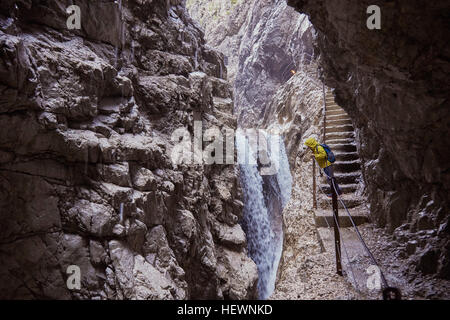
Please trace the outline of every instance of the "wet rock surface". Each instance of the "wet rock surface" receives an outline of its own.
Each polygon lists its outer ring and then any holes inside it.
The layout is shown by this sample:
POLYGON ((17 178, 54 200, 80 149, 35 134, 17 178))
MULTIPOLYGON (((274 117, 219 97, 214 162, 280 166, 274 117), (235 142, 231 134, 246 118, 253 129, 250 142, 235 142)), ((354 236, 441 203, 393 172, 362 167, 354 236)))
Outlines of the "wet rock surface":
POLYGON ((291 70, 296 71, 303 65, 312 60, 313 50, 312 44, 314 31, 306 16, 299 16, 292 8, 287 5, 285 0, 277 1, 264 0, 238 1, 234 4, 230 1, 218 1, 190 0, 189 10, 194 19, 198 21, 205 30, 207 40, 210 45, 222 52, 227 58, 227 66, 230 70, 229 79, 234 86, 235 104, 235 110, 241 127, 255 127, 264 115, 266 106, 282 84, 292 77, 291 70))
POLYGON ((295 169, 295 162, 298 155, 304 152, 303 140, 310 134, 315 134, 320 140, 320 128, 318 134, 312 132, 312 128, 319 128, 323 125, 323 87, 318 77, 317 62, 313 61, 309 64, 305 64, 284 84, 279 88, 267 105, 264 116, 260 121, 260 126, 270 132, 283 135, 291 171, 295 169))
POLYGON ((175 128, 186 127, 193 135, 193 120, 202 121, 203 129, 218 124, 220 130, 236 128, 236 120, 232 114, 232 93, 227 83, 223 55, 205 44, 202 33, 187 14, 183 1, 104 1, 100 2, 78 1, 81 11, 81 30, 67 30, 65 9, 72 1, 41 1, 1 1, 0 30, 0 90, 2 94, 0 107, 0 297, 10 299, 24 298, 87 299, 144 299, 255 298, 256 266, 247 256, 245 236, 237 223, 242 213, 241 193, 234 165, 174 165, 170 156, 175 143, 170 137, 175 128), (81 290, 71 290, 66 287, 68 265, 78 265, 81 270, 81 290))
POLYGON ((449 163, 445 160, 445 152, 450 144, 448 140, 449 115, 448 102, 448 49, 445 44, 448 21, 445 13, 449 11, 444 0, 431 3, 420 1, 396 2, 384 2, 379 4, 382 16, 381 30, 369 30, 366 26, 366 9, 373 2, 363 1, 313 1, 291 0, 287 2, 299 11, 308 14, 318 34, 316 47, 320 56, 326 84, 333 88, 336 100, 350 116, 356 129, 357 143, 372 216, 375 223, 392 233, 401 227, 408 241, 429 242, 429 249, 417 250, 416 244, 410 244, 405 254, 411 256, 418 271, 448 279, 450 275, 448 266, 449 256, 448 244, 450 235, 446 226, 449 222, 449 163))

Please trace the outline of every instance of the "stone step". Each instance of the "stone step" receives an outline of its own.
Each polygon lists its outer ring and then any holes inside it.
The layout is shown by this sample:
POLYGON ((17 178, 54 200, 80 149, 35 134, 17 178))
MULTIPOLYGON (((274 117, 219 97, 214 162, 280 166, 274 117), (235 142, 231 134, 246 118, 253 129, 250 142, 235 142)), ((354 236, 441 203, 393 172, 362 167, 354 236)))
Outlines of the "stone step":
MULTIPOLYGON (((315 217, 314 215, 315 223, 317 228, 333 228, 335 222, 332 210, 331 203, 330 208, 319 210, 321 209, 315 210, 315 217)), ((349 211, 356 226, 366 223, 370 221, 368 214, 359 208, 350 208, 349 211)), ((339 216, 338 220, 340 228, 345 228, 354 227, 346 211, 339 210, 339 216)), ((334 240, 334 233, 333 238, 334 240)))
POLYGON ((340 111, 345 112, 345 110, 340 107, 336 105, 327 105, 326 109, 327 113, 329 111, 340 111))
POLYGON ((329 125, 337 125, 352 124, 352 123, 351 119, 337 120, 333 120, 333 119, 331 120, 327 118, 326 120, 326 124, 329 125))
MULTIPOLYGON (((357 190, 358 186, 358 184, 341 184, 339 185, 343 194, 353 193, 357 190)), ((331 192, 331 188, 329 184, 327 183, 325 183, 320 185, 321 189, 327 194, 330 194, 331 192)))
MULTIPOLYGON (((378 290, 372 290, 368 288, 367 284, 370 280, 371 274, 367 272, 367 268, 370 264, 370 260, 353 227, 342 227, 340 230, 342 260, 342 267, 344 276, 351 285, 359 292, 359 296, 369 300, 376 300, 380 298, 379 295, 378 290)), ((318 237, 324 250, 334 256, 335 252, 334 228, 325 227, 317 228, 318 237)))
POLYGON ((344 144, 348 143, 353 144, 355 143, 355 140, 352 138, 345 138, 341 139, 335 139, 327 140, 327 144, 344 144))
POLYGON ((338 184, 354 184, 358 183, 358 182, 361 177, 361 173, 359 172, 351 172, 347 173, 335 172, 334 175, 338 184))
POLYGON ((339 139, 354 138, 354 132, 349 132, 345 131, 347 132, 330 133, 326 132, 325 139, 327 141, 329 141, 335 139, 339 139))
POLYGON ((353 132, 354 130, 354 129, 353 125, 346 124, 344 125, 329 125, 327 124, 326 128, 326 132, 328 133, 332 133, 349 131, 353 132))
POLYGON ((332 121, 337 120, 351 120, 349 116, 346 114, 342 115, 335 115, 327 116, 326 118, 327 122, 328 120, 332 121))
MULTIPOLYGON (((363 203, 363 199, 359 197, 357 197, 352 194, 342 194, 341 197, 345 205, 348 209, 353 208, 359 206, 363 203)), ((332 209, 332 199, 324 195, 322 195, 318 197, 318 207, 322 209, 332 209)), ((340 201, 338 199, 338 208, 340 209, 344 209, 344 207, 340 201)), ((346 214, 344 211, 343 214, 345 213, 346 214)))
POLYGON ((360 161, 358 160, 354 160, 350 161, 337 161, 334 163, 333 164, 333 168, 336 173, 339 172, 348 172, 359 171, 361 168, 360 161))
POLYGON ((349 116, 348 115, 344 110, 329 110, 328 107, 326 111, 327 117, 337 115, 345 115, 349 116))
POLYGON ((326 119, 338 116, 345 116, 349 118, 350 118, 346 112, 345 111, 336 109, 337 110, 327 110, 326 113, 326 119))
POLYGON ((357 152, 334 152, 334 154, 337 162, 338 161, 346 161, 355 160, 359 159, 357 152))
POLYGON ((334 144, 327 144, 331 149, 334 153, 334 150, 339 151, 352 152, 356 152, 356 145, 354 144, 336 144, 332 143, 334 144))

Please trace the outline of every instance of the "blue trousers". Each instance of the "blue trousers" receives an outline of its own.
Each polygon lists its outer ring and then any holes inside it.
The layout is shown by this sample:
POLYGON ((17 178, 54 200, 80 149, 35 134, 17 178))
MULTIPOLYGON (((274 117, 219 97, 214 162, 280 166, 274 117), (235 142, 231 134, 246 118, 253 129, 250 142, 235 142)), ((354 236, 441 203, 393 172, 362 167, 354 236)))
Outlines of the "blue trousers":
POLYGON ((342 192, 339 186, 334 177, 334 173, 333 170, 332 165, 329 166, 324 168, 323 170, 326 175, 330 185, 331 190, 333 190, 333 185, 332 180, 334 180, 334 184, 336 188, 338 195, 341 195, 342 193, 342 192))

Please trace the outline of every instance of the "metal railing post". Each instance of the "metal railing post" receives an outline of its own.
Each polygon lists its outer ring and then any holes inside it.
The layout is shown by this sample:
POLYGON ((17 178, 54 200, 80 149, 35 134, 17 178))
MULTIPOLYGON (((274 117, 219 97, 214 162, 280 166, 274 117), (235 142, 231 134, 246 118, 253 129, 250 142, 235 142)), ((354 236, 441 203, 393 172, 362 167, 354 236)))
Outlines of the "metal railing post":
POLYGON ((317 209, 317 205, 316 190, 316 162, 313 156, 312 160, 313 164, 313 208, 316 209, 317 209))
POLYGON ((340 235, 339 224, 338 226, 339 221, 338 204, 336 191, 334 187, 334 177, 330 179, 330 184, 332 195, 333 214, 334 218, 334 234, 335 246, 336 264, 337 274, 342 276, 341 254, 340 235))

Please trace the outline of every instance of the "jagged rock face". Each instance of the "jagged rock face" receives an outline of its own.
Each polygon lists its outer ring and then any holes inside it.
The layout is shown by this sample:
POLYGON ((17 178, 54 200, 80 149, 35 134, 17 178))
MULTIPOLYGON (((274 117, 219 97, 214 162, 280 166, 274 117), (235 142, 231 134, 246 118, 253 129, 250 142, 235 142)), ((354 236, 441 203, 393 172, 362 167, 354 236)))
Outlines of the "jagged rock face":
POLYGON ((378 3, 381 9, 381 30, 369 30, 366 26, 366 7, 375 3, 368 1, 313 1, 289 0, 289 4, 301 12, 308 14, 318 33, 317 44, 327 85, 334 88, 337 102, 349 113, 357 129, 358 149, 363 165, 363 173, 367 187, 372 216, 380 226, 385 226, 398 237, 428 242, 416 251, 410 249, 412 263, 418 270, 450 278, 450 239, 449 204, 450 172, 446 154, 450 144, 448 136, 449 122, 448 93, 449 49, 446 43, 448 26, 448 10, 446 1, 435 1, 431 3, 423 1, 387 2, 378 3))
POLYGON ((0 107, 0 298, 115 299, 255 298, 257 267, 247 256, 245 235, 237 223, 242 213, 241 193, 234 165, 175 165, 170 158, 175 142, 171 140, 172 131, 185 126, 192 134, 195 120, 202 121, 204 129, 216 124, 222 130, 236 128, 236 120, 232 114, 233 102, 221 54, 206 45, 201 32, 186 13, 184 1, 142 0, 92 2, 87 0, 77 2, 81 9, 81 30, 67 30, 65 10, 73 1, 2 1, 0 5, 0 90, 2 94, 0 107), (70 291, 66 285, 68 265, 78 265, 81 270, 81 290, 70 291))
MULTIPOLYGON (((314 31, 306 15, 299 16, 292 8, 287 5, 285 0, 265 0, 237 1, 234 6, 228 5, 216 5, 217 1, 191 0, 190 14, 201 23, 205 30, 208 43, 222 52, 228 57, 228 68, 232 70, 230 80, 234 82, 235 108, 240 126, 245 127, 255 127, 257 123, 264 115, 265 107, 280 86, 292 76, 291 70, 295 70, 306 61, 310 60, 313 53, 312 43, 314 31), (216 8, 209 12, 208 8, 216 8)), ((222 1, 226 3, 231 1, 222 1)))
POLYGON ((196 22, 198 22, 205 31, 205 38, 208 44, 225 54, 225 59, 227 70, 228 79, 233 85, 238 72, 237 68, 239 63, 239 50, 243 33, 242 27, 247 19, 248 13, 254 1, 236 0, 187 0, 187 6, 189 13, 196 22))
MULTIPOLYGON (((308 134, 312 132, 310 128, 315 128, 323 126, 323 90, 322 83, 319 78, 316 61, 308 65, 304 65, 298 70, 296 74, 283 85, 278 90, 267 105, 261 124, 261 126, 271 132, 274 132, 283 135, 291 171, 295 169, 295 162, 299 152, 303 152, 304 146, 302 142, 308 134)), ((319 138, 319 135, 315 135, 319 138)))

